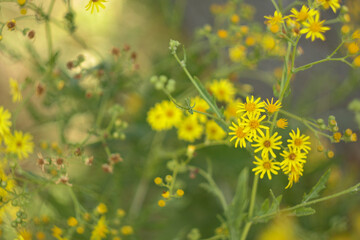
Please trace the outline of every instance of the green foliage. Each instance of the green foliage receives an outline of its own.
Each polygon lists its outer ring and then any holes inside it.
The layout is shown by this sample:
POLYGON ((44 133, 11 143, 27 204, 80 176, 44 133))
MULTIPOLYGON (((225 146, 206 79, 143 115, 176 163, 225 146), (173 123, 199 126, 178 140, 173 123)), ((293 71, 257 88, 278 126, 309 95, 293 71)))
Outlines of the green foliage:
POLYGON ((302 200, 303 203, 307 202, 312 199, 319 197, 319 193, 324 189, 326 188, 326 184, 330 176, 330 174, 331 170, 329 168, 321 177, 318 182, 314 186, 308 194, 304 194, 304 196, 302 200))

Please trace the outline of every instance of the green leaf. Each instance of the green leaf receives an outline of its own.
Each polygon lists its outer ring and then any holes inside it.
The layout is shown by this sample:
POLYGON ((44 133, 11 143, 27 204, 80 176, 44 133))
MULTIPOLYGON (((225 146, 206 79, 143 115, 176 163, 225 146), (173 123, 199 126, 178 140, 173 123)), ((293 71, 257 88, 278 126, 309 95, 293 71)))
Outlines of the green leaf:
POLYGON ((298 217, 311 215, 316 213, 316 212, 313 208, 309 207, 301 207, 303 208, 299 208, 294 211, 294 215, 298 216, 298 217))
POLYGON ((322 190, 326 188, 326 184, 330 176, 330 169, 328 169, 321 177, 314 187, 313 187, 309 193, 304 195, 302 202, 306 202, 319 196, 319 194, 322 190))
POLYGON ((262 220, 255 220, 258 222, 266 222, 273 218, 279 210, 280 204, 282 199, 282 195, 278 195, 280 196, 276 197, 270 188, 270 193, 272 200, 270 206, 270 201, 269 199, 265 199, 259 211, 257 211, 256 216, 270 215, 268 217, 264 217, 260 219, 262 220))
POLYGON ((228 220, 229 228, 231 232, 231 236, 239 236, 240 232, 241 226, 246 215, 245 212, 248 204, 248 200, 249 191, 248 187, 249 177, 249 172, 248 168, 244 168, 240 173, 238 179, 236 191, 233 199, 231 203, 228 208, 227 215, 228 220))

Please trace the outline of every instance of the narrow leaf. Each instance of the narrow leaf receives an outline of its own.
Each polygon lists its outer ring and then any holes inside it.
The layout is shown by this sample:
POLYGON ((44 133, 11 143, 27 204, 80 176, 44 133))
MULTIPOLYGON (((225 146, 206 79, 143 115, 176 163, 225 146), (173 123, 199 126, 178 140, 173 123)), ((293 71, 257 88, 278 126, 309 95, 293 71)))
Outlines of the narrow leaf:
POLYGON ((309 193, 304 195, 302 202, 306 202, 319 196, 319 194, 322 190, 326 188, 326 184, 330 176, 330 169, 328 169, 321 177, 314 187, 313 187, 309 193))
POLYGON ((311 215, 316 213, 316 212, 313 208, 309 207, 301 207, 303 208, 299 208, 294 211, 294 215, 298 216, 298 217, 302 216, 306 216, 311 215))

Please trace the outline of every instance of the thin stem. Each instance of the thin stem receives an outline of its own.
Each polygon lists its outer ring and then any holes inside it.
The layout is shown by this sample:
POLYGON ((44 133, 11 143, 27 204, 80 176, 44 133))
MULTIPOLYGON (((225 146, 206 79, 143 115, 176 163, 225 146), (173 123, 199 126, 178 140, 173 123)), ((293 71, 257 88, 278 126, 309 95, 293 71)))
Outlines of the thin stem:
POLYGON ((345 57, 341 58, 326 58, 321 60, 315 61, 313 62, 302 66, 294 69, 293 72, 294 73, 296 73, 300 71, 303 71, 312 67, 315 65, 325 62, 332 61, 338 61, 343 62, 350 66, 350 67, 354 67, 353 66, 350 62, 347 61, 345 57))
MULTIPOLYGON (((248 218, 251 219, 253 215, 255 203, 256 197, 257 188, 259 179, 259 175, 255 175, 254 181, 253 184, 251 196, 249 209, 248 218)), ((251 227, 252 223, 252 221, 248 221, 245 226, 241 236, 240 240, 245 240, 251 227)))
POLYGON ((266 214, 259 216, 254 217, 251 221, 254 222, 258 221, 262 219, 274 216, 278 214, 279 213, 284 213, 291 212, 297 209, 307 206, 315 204, 321 202, 325 201, 345 195, 352 192, 358 192, 360 189, 360 183, 358 183, 358 184, 340 192, 321 198, 316 199, 308 202, 301 203, 295 206, 283 209, 277 212, 266 214))

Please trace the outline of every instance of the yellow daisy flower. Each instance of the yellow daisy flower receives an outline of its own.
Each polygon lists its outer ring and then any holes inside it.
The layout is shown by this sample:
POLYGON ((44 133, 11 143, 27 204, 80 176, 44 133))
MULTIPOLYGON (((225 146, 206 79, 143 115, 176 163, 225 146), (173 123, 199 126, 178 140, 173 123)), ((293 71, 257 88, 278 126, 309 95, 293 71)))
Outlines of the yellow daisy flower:
POLYGON ((164 113, 159 103, 157 103, 154 107, 149 110, 147 114, 147 121, 150 125, 153 130, 157 131, 161 131, 165 129, 165 125, 164 121, 165 121, 164 113))
POLYGON ((284 188, 286 189, 291 188, 293 185, 293 183, 297 183, 299 180, 300 176, 304 175, 303 174, 303 165, 300 165, 297 169, 293 167, 289 169, 284 173, 287 174, 288 174, 288 185, 284 188))
POLYGON ((30 155, 29 154, 33 152, 34 144, 32 140, 34 138, 28 133, 24 134, 20 131, 16 131, 13 133, 15 134, 10 136, 5 139, 7 147, 7 151, 12 153, 17 154, 18 158, 21 159, 26 158, 30 155))
POLYGON ((236 90, 233 84, 227 79, 222 79, 220 80, 213 80, 209 85, 209 89, 210 91, 218 101, 223 102, 231 102, 234 98, 236 91, 236 90))
POLYGON ((238 125, 235 124, 237 123, 232 122, 233 127, 232 125, 228 128, 232 131, 228 133, 230 136, 234 135, 230 140, 230 142, 236 139, 235 144, 235 149, 239 145, 240 148, 245 148, 246 146, 246 141, 252 142, 252 141, 248 133, 248 129, 246 128, 244 123, 241 123, 240 119, 238 119, 238 125))
POLYGON ((213 120, 209 120, 206 124, 206 136, 208 140, 219 140, 223 139, 226 135, 225 131, 213 120))
POLYGON ((237 116, 237 112, 236 114, 238 106, 239 105, 241 104, 241 100, 240 99, 236 99, 228 103, 224 111, 224 115, 227 121, 228 120, 232 118, 236 118, 237 116))
POLYGON ((275 11, 274 14, 274 16, 264 16, 264 18, 268 20, 265 21, 266 24, 275 25, 279 24, 284 22, 284 18, 281 13, 282 12, 275 11))
POLYGON ((189 142, 193 142, 198 139, 200 139, 202 135, 204 130, 203 126, 199 124, 197 117, 193 115, 190 115, 184 119, 178 127, 178 138, 189 142))
POLYGON ((22 96, 21 91, 19 85, 17 81, 11 78, 10 79, 9 81, 10 85, 10 90, 12 97, 12 101, 15 102, 20 102, 22 100, 22 96))
POLYGON ((261 116, 259 112, 253 115, 249 115, 248 118, 242 117, 242 119, 245 124, 245 125, 249 130, 249 136, 252 138, 256 138, 258 133, 262 133, 263 130, 261 129, 269 129, 267 126, 261 125, 261 123, 265 118, 266 117, 265 115, 261 116))
POLYGON ((243 61, 246 57, 246 49, 245 47, 241 45, 239 45, 229 48, 229 56, 231 61, 234 62, 239 62, 243 61))
POLYGON ((335 14, 337 10, 338 9, 340 8, 340 5, 339 0, 316 0, 326 9, 332 8, 330 9, 332 9, 335 14))
POLYGON ((274 104, 272 97, 271 102, 270 102, 268 98, 266 103, 265 101, 265 108, 268 112, 268 113, 272 114, 277 111, 282 107, 280 102, 279 101, 278 99, 274 104))
POLYGON ((291 138, 286 141, 290 144, 288 145, 294 148, 294 150, 299 150, 299 151, 303 150, 304 152, 308 153, 311 149, 308 145, 312 144, 308 140, 311 138, 310 137, 303 134, 301 135, 300 131, 297 127, 297 131, 296 134, 294 130, 292 130, 289 134, 291 138))
POLYGON ((288 125, 287 119, 283 118, 280 118, 279 121, 278 119, 276 124, 278 128, 285 129, 288 125))
POLYGON ((245 112, 243 115, 243 116, 256 114, 257 113, 264 112, 266 111, 262 108, 266 105, 265 104, 261 99, 260 97, 255 100, 254 101, 254 96, 251 96, 251 98, 247 97, 246 98, 246 102, 244 103, 240 103, 239 106, 239 110, 236 112, 239 114, 245 112))
POLYGON ((297 150, 290 146, 288 146, 288 151, 286 150, 282 151, 284 152, 279 154, 284 157, 284 160, 280 163, 281 167, 285 172, 293 168, 296 170, 297 170, 302 167, 302 166, 306 161, 306 155, 297 150))
MULTIPOLYGON (((200 112, 206 113, 209 108, 209 106, 205 100, 198 96, 197 96, 191 99, 191 106, 195 106, 194 107, 193 109, 200 112)), ((198 117, 199 121, 203 123, 207 121, 207 117, 206 115, 194 112, 193 114, 198 117)))
POLYGON ((315 14, 315 17, 311 16, 308 17, 308 21, 303 23, 304 27, 301 31, 300 29, 300 34, 306 34, 306 38, 310 38, 310 36, 312 41, 314 41, 316 38, 320 38, 323 42, 325 39, 323 33, 331 29, 328 27, 323 26, 323 24, 325 20, 321 21, 319 20, 320 16, 320 14, 315 14))
POLYGON ((169 101, 162 101, 161 103, 157 103, 148 113, 147 118, 147 120, 150 125, 154 130, 158 131, 171 129, 172 127, 176 126, 180 123, 182 116, 182 111, 176 107, 174 103, 169 101))
POLYGON ((262 179, 266 173, 269 180, 273 179, 272 178, 271 173, 275 175, 279 174, 278 173, 277 170, 281 169, 280 168, 278 165, 281 163, 277 162, 272 160, 274 159, 269 160, 267 156, 266 156, 261 159, 256 156, 255 157, 256 161, 253 161, 254 164, 258 166, 252 169, 252 171, 255 172, 255 176, 256 175, 260 174, 260 178, 262 179))
POLYGON ((99 7, 103 8, 104 9, 105 9, 105 5, 102 3, 108 2, 105 0, 90 0, 86 6, 85 7, 85 8, 87 11, 91 9, 91 14, 92 12, 93 14, 95 7, 98 13, 99 11, 99 7))
POLYGON ((283 144, 281 143, 283 142, 279 141, 282 137, 281 136, 277 136, 278 134, 276 131, 270 138, 270 135, 269 130, 266 130, 265 136, 263 132, 259 132, 260 136, 254 139, 255 144, 252 144, 252 146, 258 148, 253 151, 256 153, 262 150, 261 155, 263 157, 268 157, 269 152, 273 158, 276 158, 276 153, 275 155, 274 150, 279 150, 281 149, 279 145, 283 144))
POLYGON ((317 12, 317 11, 313 9, 309 9, 307 6, 303 5, 299 12, 297 9, 293 8, 290 11, 292 14, 288 16, 296 19, 296 21, 302 22, 307 20, 309 16, 314 16, 317 12))
POLYGON ((108 228, 106 224, 106 221, 105 216, 102 216, 99 220, 97 224, 94 228, 91 234, 90 240, 100 240, 106 238, 107 233, 109 232, 108 228))
POLYGON ((6 134, 10 132, 10 128, 12 124, 10 120, 11 118, 11 113, 7 110, 0 106, 0 136, 4 136, 6 134))

